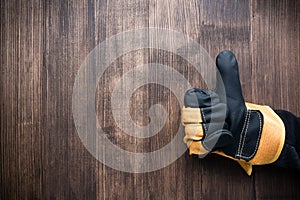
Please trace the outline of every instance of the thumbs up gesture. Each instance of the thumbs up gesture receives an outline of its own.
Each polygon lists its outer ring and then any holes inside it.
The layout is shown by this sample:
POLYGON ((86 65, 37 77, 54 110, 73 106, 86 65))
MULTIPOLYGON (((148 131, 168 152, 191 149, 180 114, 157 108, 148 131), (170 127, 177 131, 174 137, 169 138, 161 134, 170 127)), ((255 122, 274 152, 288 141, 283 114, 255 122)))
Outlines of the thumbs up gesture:
POLYGON ((238 63, 234 54, 229 51, 223 51, 216 57, 216 66, 218 70, 217 77, 217 82, 215 90, 209 91, 194 88, 187 91, 184 97, 184 106, 182 112, 182 122, 185 127, 185 134, 184 141, 187 145, 191 154, 195 154, 203 157, 211 152, 216 153, 234 160, 238 162, 249 175, 252 173, 252 165, 257 165, 268 164, 276 161, 280 154, 284 144, 285 134, 285 128, 283 122, 275 112, 269 106, 263 106, 247 103, 244 100, 239 76, 238 63))

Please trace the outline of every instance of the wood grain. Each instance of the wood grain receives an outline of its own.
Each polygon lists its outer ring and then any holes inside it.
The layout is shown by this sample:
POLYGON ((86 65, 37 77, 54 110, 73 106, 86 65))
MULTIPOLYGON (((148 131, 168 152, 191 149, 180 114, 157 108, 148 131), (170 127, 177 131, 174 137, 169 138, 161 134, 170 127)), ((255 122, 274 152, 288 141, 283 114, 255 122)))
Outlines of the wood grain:
MULTIPOLYGON (((270 105, 273 109, 285 109, 299 115, 299 100, 300 96, 299 91, 299 87, 300 81, 299 77, 300 37, 299 32, 300 16, 299 11, 300 5, 299 1, 258 1, 253 3, 252 8, 251 28, 252 32, 252 41, 251 45, 252 53, 252 77, 256 78, 252 83, 253 101, 262 104, 270 105), (261 74, 259 77, 257 74, 261 74)), ((276 199, 274 198, 296 199, 300 198, 298 181, 299 177, 299 173, 270 167, 258 167, 255 172, 255 187, 257 198, 262 199, 276 199)))
MULTIPOLYGON (((153 199, 300 199, 299 172, 268 166, 255 167, 253 176, 248 177, 237 164, 232 161, 213 155, 201 159, 185 154, 172 164, 158 171, 138 174, 121 172, 110 168, 97 161, 85 148, 77 134, 72 115, 72 98, 73 86, 78 69, 87 56, 96 46, 107 38, 124 31, 145 27, 157 27, 171 29, 184 33, 201 44, 213 59, 223 48, 234 51, 239 61, 243 92, 247 101, 269 105, 274 108, 286 109, 300 116, 299 66, 300 62, 300 3, 296 0, 271 1, 247 0, 238 1, 222 0, 156 0, 152 1, 146 0, 98 0, 69 1, 63 0, 45 1, 37 0, 27 1, 1 0, 0 39, 1 46, 0 101, 0 175, 0 199, 153 199)), ((135 122, 144 125, 149 123, 148 111, 151 105, 158 103, 164 106, 168 114, 168 118, 164 127, 157 135, 146 139, 140 139, 129 136, 117 127, 111 114, 111 92, 116 83, 125 73, 139 65, 154 62, 170 66, 182 74, 193 87, 206 87, 201 77, 189 63, 181 57, 170 52, 156 49, 140 49, 123 55, 115 60, 100 79, 96 93, 96 105, 99 122, 112 142, 125 150, 135 152, 147 152, 157 150, 168 144, 175 135, 180 122, 180 108, 175 96, 168 88, 154 84, 145 85, 134 92, 130 102, 130 113, 135 122)))

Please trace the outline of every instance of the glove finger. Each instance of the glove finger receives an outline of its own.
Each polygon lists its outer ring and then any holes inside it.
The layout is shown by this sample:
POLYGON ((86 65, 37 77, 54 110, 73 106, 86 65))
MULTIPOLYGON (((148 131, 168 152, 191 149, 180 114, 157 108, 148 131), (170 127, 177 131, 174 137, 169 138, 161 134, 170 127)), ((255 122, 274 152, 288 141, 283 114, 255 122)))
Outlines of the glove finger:
POLYGON ((208 123, 211 121, 215 122, 216 121, 224 121, 226 117, 226 110, 227 106, 223 103, 219 103, 219 99, 217 94, 215 92, 211 91, 202 90, 197 88, 194 88, 187 91, 184 98, 184 102, 186 109, 183 109, 182 115, 184 116, 182 118, 184 123, 202 123, 200 122, 208 123), (200 112, 199 110, 198 108, 200 108, 200 112), (198 114, 201 113, 201 115, 198 114))
POLYGON ((201 108, 200 107, 201 113, 201 115, 204 123, 208 123, 213 122, 213 123, 218 122, 224 122, 227 116, 226 113, 227 108, 226 104, 222 103, 219 103, 211 107, 201 108))
POLYGON ((201 113, 200 108, 191 108, 183 107, 182 110, 182 121, 183 125, 188 124, 193 124, 191 123, 198 124, 199 124, 203 122, 202 116, 201 113))
POLYGON ((232 141, 232 137, 233 137, 231 132, 225 129, 221 129, 223 130, 219 130, 208 136, 203 140, 202 141, 198 140, 194 140, 186 139, 185 142, 187 145, 189 149, 190 155, 192 154, 201 155, 203 156, 209 153, 214 150, 220 149, 223 147, 228 145, 232 141))
POLYGON ((184 103, 185 107, 197 108, 201 108, 210 107, 215 104, 219 103, 219 99, 217 94, 215 92, 208 90, 202 90, 198 88, 192 88, 185 93, 184 99, 184 103))
POLYGON ((221 100, 222 100, 222 96, 224 96, 224 90, 225 88, 226 96, 226 102, 229 110, 235 109, 240 107, 245 104, 244 103, 244 99, 242 94, 242 90, 239 77, 238 63, 236 58, 234 54, 230 51, 225 50, 227 51, 223 51, 217 56, 216 61, 217 68, 219 72, 219 76, 217 73, 217 81, 216 92, 221 96, 221 100))
POLYGON ((202 142, 202 145, 209 151, 213 151, 211 150, 216 149, 225 146, 229 144, 233 137, 231 132, 225 129, 220 129, 216 131, 208 135, 209 134, 207 134, 202 142))
POLYGON ((216 122, 214 123, 202 123, 205 134, 206 135, 210 135, 216 132, 217 131, 219 131, 223 129, 227 129, 228 127, 227 123, 225 121, 224 123, 220 122, 216 122))
POLYGON ((184 141, 186 144, 188 140, 202 140, 205 134, 204 133, 203 129, 202 124, 189 124, 185 126, 185 134, 184 141))
POLYGON ((189 149, 189 154, 201 155, 203 156, 209 153, 209 152, 203 145, 201 141, 188 141, 187 145, 189 149))

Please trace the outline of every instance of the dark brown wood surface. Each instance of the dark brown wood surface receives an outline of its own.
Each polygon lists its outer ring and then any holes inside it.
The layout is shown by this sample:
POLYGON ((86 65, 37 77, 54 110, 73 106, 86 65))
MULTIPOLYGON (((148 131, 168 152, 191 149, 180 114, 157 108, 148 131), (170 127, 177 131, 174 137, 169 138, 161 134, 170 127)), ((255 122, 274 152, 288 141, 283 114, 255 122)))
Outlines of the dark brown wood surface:
MULTIPOLYGON (((100 43, 109 37, 127 30, 145 27, 157 27, 171 29, 184 33, 201 44, 213 59, 222 49, 231 49, 239 60, 241 81, 246 101, 288 110, 300 116, 300 2, 296 0, 259 1, 203 0, 143 0, 77 1, 1 0, 1 43, 0 104, 1 110, 0 123, 0 175, 0 199, 173 199, 300 199, 300 172, 268 166, 255 167, 253 175, 248 177, 235 162, 213 155, 201 160, 186 153, 175 162, 161 170, 139 174, 121 172, 110 168, 97 161, 85 148, 79 138, 74 124, 72 112, 72 93, 75 77, 81 64, 89 53, 100 43)), ((167 88, 153 84, 140 87, 132 96, 130 106, 132 118, 139 124, 149 123, 148 110, 151 105, 158 103, 162 104, 169 114, 166 124, 160 133, 148 139, 135 139, 126 135, 114 123, 109 106, 111 94, 111 89, 122 76, 126 72, 141 64, 153 62, 167 65, 176 69, 188 79, 193 87, 205 87, 197 74, 186 60, 169 52, 155 49, 142 49, 125 54, 113 62, 99 81, 97 92, 97 114, 101 124, 113 143, 129 151, 138 152, 147 152, 159 149, 168 143, 175 134, 180 122, 180 107, 174 95, 167 88)))

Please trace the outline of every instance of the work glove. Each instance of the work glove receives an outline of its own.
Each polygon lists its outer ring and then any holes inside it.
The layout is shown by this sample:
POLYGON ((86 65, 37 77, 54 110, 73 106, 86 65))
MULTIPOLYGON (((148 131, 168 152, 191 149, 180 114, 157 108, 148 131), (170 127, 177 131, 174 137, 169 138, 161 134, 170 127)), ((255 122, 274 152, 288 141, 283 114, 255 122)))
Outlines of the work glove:
POLYGON ((182 110, 182 122, 185 127, 185 134, 184 141, 187 145, 191 154, 195 154, 203 157, 211 152, 216 153, 236 161, 241 165, 249 176, 252 172, 252 165, 260 165, 269 164, 275 162, 279 156, 283 147, 285 138, 285 128, 283 123, 279 116, 268 106, 262 106, 249 103, 245 103, 239 78, 238 63, 233 53, 229 51, 223 51, 216 57, 217 75, 217 82, 215 90, 203 90, 196 88, 191 89, 187 91, 184 97, 184 106, 182 110))

